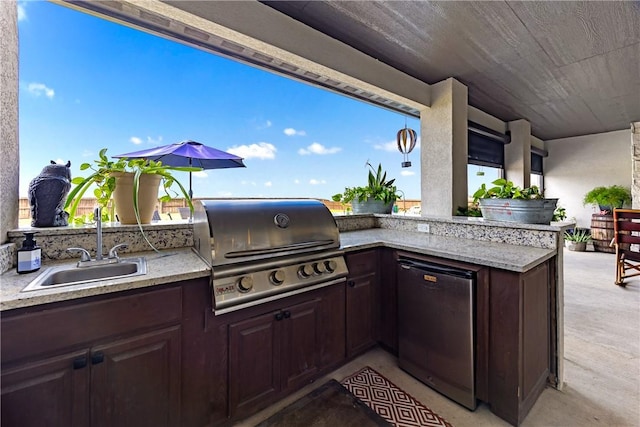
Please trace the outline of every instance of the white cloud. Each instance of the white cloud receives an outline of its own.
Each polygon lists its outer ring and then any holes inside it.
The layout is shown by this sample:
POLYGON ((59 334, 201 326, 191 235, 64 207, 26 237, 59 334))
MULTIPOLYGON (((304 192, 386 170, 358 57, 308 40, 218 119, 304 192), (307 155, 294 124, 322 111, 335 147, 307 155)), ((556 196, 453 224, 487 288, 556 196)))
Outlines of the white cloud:
POLYGON ((18 21, 26 21, 28 18, 26 12, 26 3, 22 2, 19 2, 17 6, 18 17, 18 21))
POLYGON ((274 159, 277 148, 272 144, 263 142, 247 145, 240 145, 229 148, 226 151, 232 154, 234 154, 245 159, 257 158, 262 160, 267 159, 274 159))
POLYGON ((202 178, 207 178, 208 176, 207 172, 203 170, 201 171, 193 172, 192 175, 193 177, 202 178))
POLYGON ((327 148, 321 144, 314 142, 305 149, 299 149, 297 154, 304 155, 316 154, 319 155, 334 154, 340 152, 342 149, 338 147, 327 148))
POLYGON ((142 143, 142 140, 138 137, 137 137, 134 136, 130 138, 130 142, 132 142, 134 144, 138 145, 142 143))
POLYGON ((407 170, 403 170, 402 172, 401 170, 401 175, 404 176, 411 176, 415 175, 415 172, 413 171, 407 170))
POLYGON ((314 185, 326 184, 326 180, 324 180, 310 179, 309 184, 314 185))
POLYGON ((153 138, 149 136, 147 136, 147 143, 153 145, 158 145, 162 143, 163 139, 163 137, 161 136, 156 137, 158 138, 153 138))
POLYGON ((264 183, 264 186, 267 187, 272 187, 272 185, 273 185, 271 181, 268 181, 264 183))
POLYGON ((272 122, 269 120, 267 120, 264 126, 266 128, 270 128, 272 126, 272 122))
POLYGON ((302 130, 297 130, 293 128, 287 128, 283 131, 285 135, 290 136, 306 136, 306 131, 302 130))
POLYGON ((298 179, 294 179, 294 184, 300 184, 300 180, 298 179))
POLYGON ((398 150, 396 141, 388 141, 390 142, 380 143, 374 144, 374 149, 379 150, 391 152, 396 151, 398 150))
POLYGON ((55 96, 55 91, 42 83, 37 83, 29 83, 27 88, 28 92, 37 97, 44 95, 51 100, 55 96))

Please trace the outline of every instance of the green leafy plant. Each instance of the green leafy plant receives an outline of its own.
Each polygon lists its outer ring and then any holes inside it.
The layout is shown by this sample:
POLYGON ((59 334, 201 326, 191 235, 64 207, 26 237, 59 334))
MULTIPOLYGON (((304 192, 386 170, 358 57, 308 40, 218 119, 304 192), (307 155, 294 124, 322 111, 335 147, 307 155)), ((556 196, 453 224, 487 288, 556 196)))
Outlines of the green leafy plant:
POLYGON ((585 243, 590 242, 592 238, 588 230, 575 228, 572 232, 566 231, 564 233, 564 240, 573 242, 578 243, 585 243))
POLYGON ((395 179, 387 180, 387 174, 382 168, 381 163, 376 170, 368 161, 365 165, 369 167, 368 184, 366 187, 362 186, 356 187, 346 187, 343 193, 339 193, 332 196, 333 201, 345 204, 355 200, 360 201, 364 201, 370 198, 388 203, 398 200, 400 197, 397 193, 397 187, 394 185, 395 179))
POLYGON ((563 221, 567 217, 565 208, 558 206, 555 210, 552 219, 552 221, 563 221))
POLYGON ((626 203, 631 203, 631 194, 629 189, 619 185, 613 185, 608 187, 602 186, 596 187, 586 193, 583 199, 583 204, 586 205, 588 204, 599 205, 603 211, 610 212, 614 208, 621 208, 626 203))
POLYGON ((473 203, 473 204, 467 207, 458 207, 456 211, 456 216, 478 217, 482 217, 482 213, 479 207, 476 203, 473 203))
POLYGON ((500 178, 492 181, 493 187, 488 187, 483 183, 479 189, 473 194, 474 202, 478 202, 478 200, 484 198, 517 199, 542 199, 543 197, 538 187, 534 185, 523 189, 515 185, 514 183, 503 178, 500 178))
POLYGON ((194 208, 191 199, 183 185, 171 175, 171 171, 199 171, 203 169, 195 167, 175 167, 163 165, 160 161, 141 159, 130 159, 122 158, 115 160, 110 160, 106 155, 107 147, 99 151, 99 157, 91 163, 83 163, 80 167, 80 171, 91 170, 90 176, 73 178, 71 182, 75 187, 70 191, 65 204, 65 208, 74 222, 90 220, 87 216, 76 218, 76 212, 81 199, 91 186, 95 185, 93 192, 99 206, 103 208, 103 219, 114 220, 110 216, 107 209, 109 202, 116 187, 116 179, 113 174, 119 172, 133 173, 133 203, 134 211, 138 225, 147 243, 153 248, 151 244, 146 238, 141 223, 138 202, 138 197, 140 178, 143 174, 155 174, 161 176, 161 187, 165 193, 158 200, 166 202, 179 194, 170 188, 175 182, 192 212, 194 208))

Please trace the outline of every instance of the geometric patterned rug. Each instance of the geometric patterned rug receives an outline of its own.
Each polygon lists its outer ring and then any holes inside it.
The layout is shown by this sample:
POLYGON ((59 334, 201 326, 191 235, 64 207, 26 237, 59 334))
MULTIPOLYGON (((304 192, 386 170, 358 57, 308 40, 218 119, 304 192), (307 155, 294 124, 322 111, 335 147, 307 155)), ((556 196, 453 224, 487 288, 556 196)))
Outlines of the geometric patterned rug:
POLYGON ((341 384, 360 400, 396 427, 452 427, 451 424, 408 394, 370 367, 366 367, 356 373, 342 380, 341 384))

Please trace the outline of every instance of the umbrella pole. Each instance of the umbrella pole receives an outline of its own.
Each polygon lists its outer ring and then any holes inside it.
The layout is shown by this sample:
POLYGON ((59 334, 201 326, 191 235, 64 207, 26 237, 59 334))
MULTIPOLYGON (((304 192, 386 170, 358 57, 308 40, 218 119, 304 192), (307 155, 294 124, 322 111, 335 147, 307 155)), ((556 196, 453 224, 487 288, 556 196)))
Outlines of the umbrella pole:
MULTIPOLYGON (((190 198, 192 203, 193 203, 193 199, 192 182, 192 173, 190 170, 189 175, 189 198, 190 198)), ((189 222, 192 223, 193 221, 193 212, 194 211, 190 210, 190 215, 189 222)), ((191 168, 192 164, 192 159, 193 158, 189 157, 189 165, 191 168)))

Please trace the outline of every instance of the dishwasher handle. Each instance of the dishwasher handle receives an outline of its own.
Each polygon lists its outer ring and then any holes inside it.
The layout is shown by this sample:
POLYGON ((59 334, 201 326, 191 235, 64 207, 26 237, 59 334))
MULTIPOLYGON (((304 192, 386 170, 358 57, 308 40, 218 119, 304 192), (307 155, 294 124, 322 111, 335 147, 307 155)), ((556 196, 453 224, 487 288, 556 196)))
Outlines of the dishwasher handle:
POLYGON ((400 259, 398 262, 400 267, 406 269, 415 269, 427 272, 437 273, 469 279, 475 279, 475 272, 442 265, 422 262, 406 259, 400 259))

